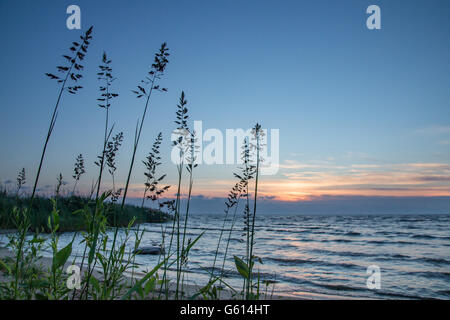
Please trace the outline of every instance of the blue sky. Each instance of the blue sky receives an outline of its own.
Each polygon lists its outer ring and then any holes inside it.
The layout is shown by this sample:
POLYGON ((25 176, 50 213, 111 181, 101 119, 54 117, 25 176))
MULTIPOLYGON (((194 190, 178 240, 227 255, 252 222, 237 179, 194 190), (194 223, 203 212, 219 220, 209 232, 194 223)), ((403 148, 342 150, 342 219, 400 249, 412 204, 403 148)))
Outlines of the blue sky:
MULTIPOLYGON (((0 180, 13 179, 23 166, 27 169, 30 184, 35 174, 41 146, 58 89, 55 82, 46 79, 44 72, 55 72, 71 42, 79 37, 80 31, 66 29, 67 5, 80 5, 82 30, 94 25, 94 37, 86 58, 82 92, 75 96, 63 96, 59 118, 49 146, 40 186, 53 185, 60 171, 70 184, 74 159, 79 152, 86 156, 88 173, 79 184, 81 189, 87 189, 96 171, 93 161, 101 148, 103 113, 96 105, 98 94, 97 68, 104 49, 110 57, 117 80, 114 85, 120 96, 110 108, 117 129, 125 132, 125 142, 119 157, 118 182, 124 182, 132 145, 132 132, 144 105, 131 92, 145 75, 156 51, 165 40, 171 51, 170 62, 161 84, 169 89, 168 93, 154 95, 137 157, 143 160, 159 130, 168 138, 172 129, 177 100, 182 89, 186 92, 192 120, 202 120, 204 128, 248 128, 259 122, 267 129, 280 128, 280 172, 262 182, 263 196, 275 195, 281 200, 297 201, 330 195, 347 196, 450 196, 450 89, 450 25, 448 1, 249 1, 15 1, 3 0, 0 4, 0 35, 2 39, 0 129, 3 137, 0 141, 0 180), (366 8, 373 3, 381 7, 382 30, 366 29, 366 8)), ((197 173, 195 194, 222 198, 233 183, 234 166, 200 166, 197 173)), ((170 144, 167 138, 163 145, 164 169, 171 185, 175 180, 175 168, 169 161, 170 144)), ((133 175, 133 187, 137 196, 144 180, 140 160, 133 175)))

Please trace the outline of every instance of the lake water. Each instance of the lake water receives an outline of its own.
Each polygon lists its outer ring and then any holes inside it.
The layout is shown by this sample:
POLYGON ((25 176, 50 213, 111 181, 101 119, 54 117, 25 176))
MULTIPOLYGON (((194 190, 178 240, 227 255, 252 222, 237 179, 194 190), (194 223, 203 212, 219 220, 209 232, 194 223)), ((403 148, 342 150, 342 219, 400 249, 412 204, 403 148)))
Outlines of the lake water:
MULTIPOLYGON (((275 281, 274 292, 291 295, 302 292, 350 297, 359 297, 385 299, 431 298, 450 299, 450 215, 394 215, 342 216, 265 215, 257 216, 255 254, 262 259, 263 264, 257 264, 254 271, 259 270, 262 279, 275 281), (368 289, 366 283, 368 277, 367 266, 377 265, 381 272, 381 289, 368 289)), ((189 269, 185 276, 185 280, 203 285, 209 280, 206 270, 211 269, 223 219, 221 215, 194 214, 190 216, 187 236, 193 239, 204 230, 205 233, 192 249, 189 258, 189 269)), ((243 217, 239 216, 230 240, 226 269, 227 281, 236 288, 240 288, 242 281, 234 266, 233 255, 241 256, 245 255, 245 243, 243 233, 243 217)), ((164 224, 144 224, 140 227, 146 230, 142 245, 153 245, 161 242, 161 228, 170 229, 171 223, 164 224)), ((158 262, 158 256, 142 256, 136 258, 141 271, 150 269, 158 262)), ((62 235, 61 246, 71 240, 72 233, 62 235)), ((226 225, 224 235, 224 240, 228 239, 229 225, 226 225)), ((83 246, 79 244, 75 251, 81 255, 83 246)), ((219 256, 217 265, 221 266, 223 257, 219 256)), ((219 251, 224 252, 225 242, 219 251)))

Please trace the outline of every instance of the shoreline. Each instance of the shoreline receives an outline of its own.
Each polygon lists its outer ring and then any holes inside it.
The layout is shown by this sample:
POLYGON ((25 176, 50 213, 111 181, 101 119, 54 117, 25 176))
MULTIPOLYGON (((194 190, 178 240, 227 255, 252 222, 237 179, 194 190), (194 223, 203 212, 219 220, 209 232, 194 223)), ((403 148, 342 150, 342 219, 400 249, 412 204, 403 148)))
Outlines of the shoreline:
MULTIPOLYGON (((341 296, 329 295, 307 292, 297 291, 299 292, 285 293, 274 292, 273 295, 268 294, 267 300, 358 300, 358 298, 341 296)), ((191 297, 199 291, 202 286, 190 283, 183 286, 185 299, 191 297)), ((49 269, 52 263, 52 259, 41 255, 38 266, 44 269, 49 269)), ((235 297, 233 297, 231 290, 227 289, 221 290, 221 300, 242 300, 235 297)), ((0 246, 0 258, 11 257, 13 256, 11 252, 8 248, 0 246)), ((132 283, 133 279, 130 272, 126 272, 124 275, 127 283, 132 283)), ((134 279, 140 279, 145 276, 145 273, 139 272, 134 272, 134 279)), ((0 270, 0 282, 4 282, 8 279, 0 270)), ((169 295, 173 294, 174 290, 174 283, 169 285, 169 295)), ((98 277, 100 274, 96 269, 93 274, 98 277)), ((65 269, 73 263, 67 262, 64 268, 65 269)), ((6 233, 5 230, 0 230, 0 233, 6 233)), ((150 295, 147 299, 153 299, 150 295)))

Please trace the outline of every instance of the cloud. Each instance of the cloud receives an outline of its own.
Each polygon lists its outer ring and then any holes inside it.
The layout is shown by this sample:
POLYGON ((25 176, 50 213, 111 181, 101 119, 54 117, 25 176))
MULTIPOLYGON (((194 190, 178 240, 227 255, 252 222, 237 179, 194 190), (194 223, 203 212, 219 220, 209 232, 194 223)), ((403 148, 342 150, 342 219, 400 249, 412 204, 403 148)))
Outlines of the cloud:
POLYGON ((395 164, 391 166, 396 167, 400 167, 417 169, 424 168, 422 169, 429 168, 433 168, 450 169, 450 165, 449 164, 439 163, 407 163, 403 164, 395 164))
POLYGON ((289 168, 282 173, 285 178, 268 181, 262 180, 260 188, 262 195, 275 195, 276 199, 290 201, 307 200, 324 194, 339 195, 384 196, 450 196, 450 165, 445 163, 408 163, 386 164, 352 164, 345 166, 326 163, 323 167, 317 165, 313 168, 299 165, 293 161, 289 161, 289 168), (295 167, 299 169, 291 169, 295 167))
POLYGON ((380 165, 370 164, 352 164, 351 167, 354 168, 378 168, 382 167, 380 165))
POLYGON ((319 160, 309 161, 313 163, 303 163, 296 160, 286 160, 281 165, 280 163, 279 168, 284 169, 318 169, 322 170, 327 169, 336 169, 345 168, 345 167, 334 164, 331 163, 331 160, 319 160))
MULTIPOLYGON (((437 196, 450 196, 450 163, 428 162, 388 163, 381 162, 373 163, 368 160, 355 159, 351 162, 342 165, 342 158, 338 156, 337 160, 314 161, 302 162, 290 159, 283 162, 279 174, 275 176, 266 176, 260 180, 258 193, 261 199, 294 202, 319 198, 324 195, 337 196, 388 196, 401 197, 424 196, 428 197, 437 196)), ((230 173, 229 178, 221 179, 213 176, 199 177, 195 180, 192 197, 194 201, 213 200, 219 198, 225 198, 236 182, 230 173)), ((130 185, 129 197, 142 197, 143 187, 140 183, 130 185)), ((176 182, 171 181, 171 187, 164 196, 174 198, 177 189, 176 182)), ((185 187, 182 191, 182 198, 187 198, 185 187)), ((250 191, 253 190, 254 179, 250 184, 250 191)))
POLYGON ((315 165, 303 163, 301 163, 295 160, 285 160, 284 163, 279 165, 279 168, 288 169, 294 169, 313 168, 320 168, 320 165, 315 165))
POLYGON ((450 176, 440 175, 438 176, 423 176, 419 178, 420 180, 425 181, 435 181, 450 182, 450 176))
MULTIPOLYGON (((450 196, 450 165, 445 163, 424 163, 420 162, 414 163, 397 163, 391 164, 379 163, 375 164, 367 163, 340 165, 327 161, 308 163, 304 163, 294 160, 286 160, 279 175, 260 179, 259 192, 261 199, 287 201, 304 201, 324 195, 343 196, 393 196, 397 197, 404 196, 450 196)), ((236 181, 231 179, 201 179, 195 182, 195 193, 193 197, 198 200, 214 199, 218 197, 225 197, 236 181)), ((174 196, 169 192, 168 196, 174 196)))

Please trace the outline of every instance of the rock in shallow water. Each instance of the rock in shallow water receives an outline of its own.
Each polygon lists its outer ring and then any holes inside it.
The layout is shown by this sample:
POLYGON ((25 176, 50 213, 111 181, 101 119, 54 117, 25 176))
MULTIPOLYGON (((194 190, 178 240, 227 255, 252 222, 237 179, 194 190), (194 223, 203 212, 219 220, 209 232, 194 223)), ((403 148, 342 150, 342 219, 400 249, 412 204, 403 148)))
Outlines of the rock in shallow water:
POLYGON ((150 246, 148 247, 141 247, 134 251, 134 253, 144 255, 157 255, 163 253, 164 253, 164 249, 160 247, 156 246, 150 246))

